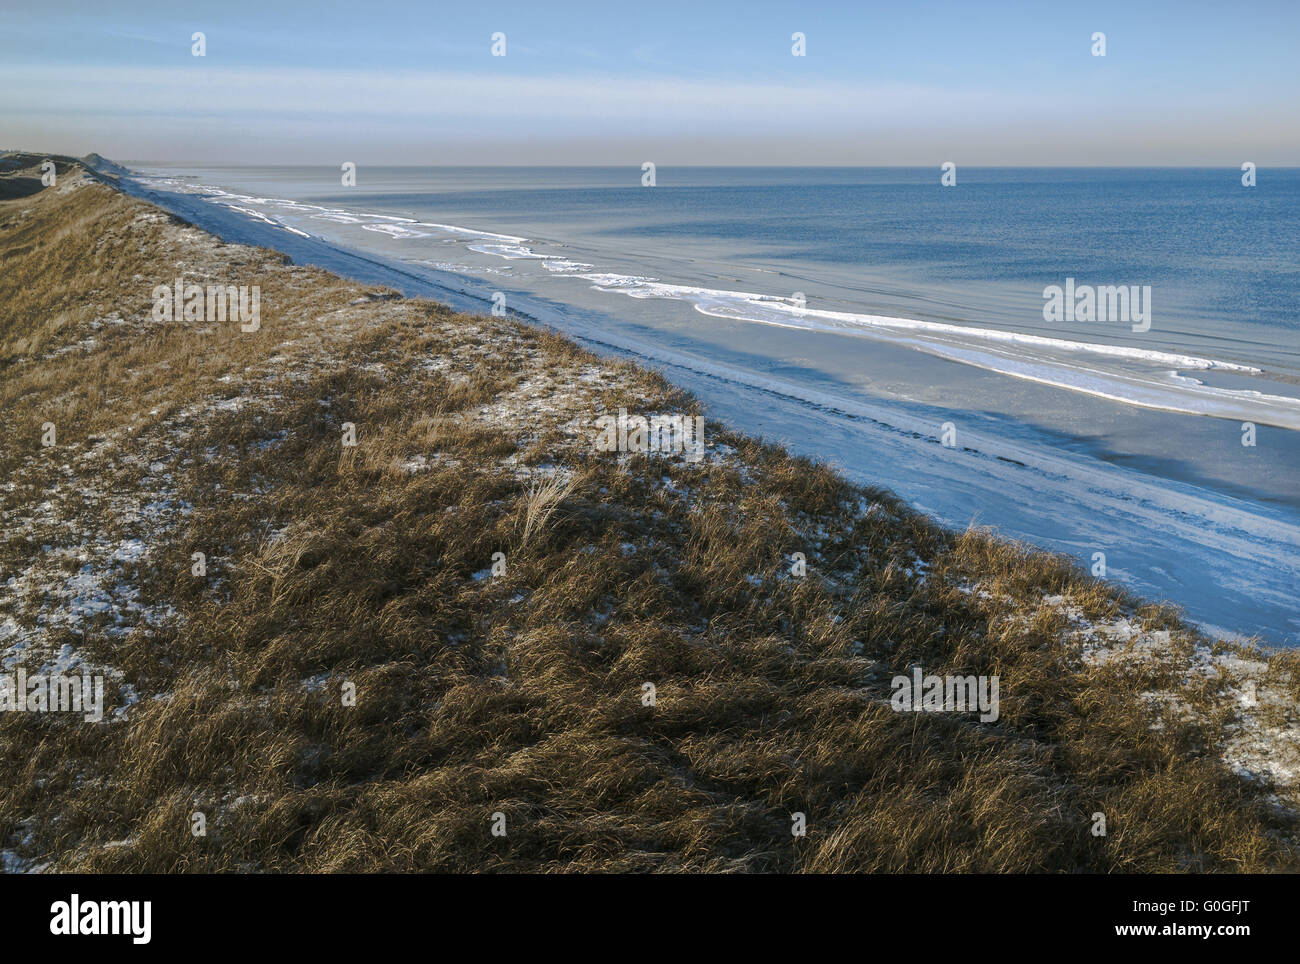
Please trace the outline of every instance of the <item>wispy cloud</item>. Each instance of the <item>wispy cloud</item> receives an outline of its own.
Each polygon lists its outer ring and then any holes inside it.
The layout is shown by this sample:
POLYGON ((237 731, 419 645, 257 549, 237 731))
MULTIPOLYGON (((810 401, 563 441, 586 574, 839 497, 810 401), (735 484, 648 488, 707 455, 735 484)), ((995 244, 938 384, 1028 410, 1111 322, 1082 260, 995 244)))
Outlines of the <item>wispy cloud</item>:
POLYGON ((192 68, 60 68, 56 76, 28 69, 0 67, 0 84, 26 112, 115 114, 137 112, 256 115, 288 112, 322 117, 419 118, 480 121, 494 119, 525 120, 537 126, 556 121, 624 122, 638 127, 648 121, 688 127, 703 123, 739 132, 754 126, 838 130, 905 121, 921 123, 956 123, 978 111, 985 116, 1011 117, 1055 109, 1055 102, 1029 93, 1012 97, 999 93, 899 84, 892 85, 711 83, 673 79, 549 76, 523 78, 490 72, 332 71, 308 68, 239 69, 199 64, 192 68))
POLYGON ((193 65, 36 68, 0 65, 0 87, 9 106, 5 127, 34 147, 79 152, 94 149, 129 157, 277 163, 350 158, 380 163, 559 163, 621 163, 642 156, 678 163, 931 164, 951 159, 970 164, 1236 164, 1247 157, 1261 163, 1294 163, 1300 156, 1300 134, 1275 102, 1251 103, 1227 92, 1188 103, 1162 94, 1134 92, 1125 104, 1098 111, 1095 92, 1084 86, 1072 93, 984 89, 964 84, 709 81, 668 77, 557 74, 524 77, 497 65, 472 71, 344 70, 310 67, 232 67, 195 58, 193 65))

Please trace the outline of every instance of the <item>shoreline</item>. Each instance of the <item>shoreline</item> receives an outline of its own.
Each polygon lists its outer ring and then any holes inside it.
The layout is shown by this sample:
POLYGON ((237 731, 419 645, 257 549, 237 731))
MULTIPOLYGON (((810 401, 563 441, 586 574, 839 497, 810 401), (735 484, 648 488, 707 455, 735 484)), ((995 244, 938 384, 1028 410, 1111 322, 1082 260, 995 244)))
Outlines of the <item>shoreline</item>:
MULTIPOLYGON (((1176 601, 1206 631, 1228 639, 1262 634, 1271 645, 1300 646, 1300 614, 1295 613, 1294 586, 1300 584, 1300 512, 1287 500, 1253 498, 1214 478, 1197 477, 1176 455, 1120 457, 1079 440, 1058 449, 1053 432, 1009 431, 1007 419, 961 418, 961 446, 952 455, 970 464, 951 466, 933 452, 951 415, 938 407, 867 398, 835 380, 767 374, 685 335, 656 338, 614 319, 534 297, 496 279, 478 279, 348 249, 321 238, 307 238, 195 196, 164 192, 133 182, 130 190, 226 238, 275 247, 296 259, 368 281, 396 285, 407 294, 435 297, 460 310, 483 310, 499 285, 507 288, 513 313, 563 332, 588 347, 663 369, 727 422, 746 432, 776 438, 801 453, 830 461, 857 481, 890 487, 949 527, 990 524, 1006 535, 1087 562, 1097 550, 1106 552, 1116 578, 1137 594, 1176 601), (1037 503, 1051 503, 1053 512, 1041 512, 1037 503)), ((972 388, 1001 377, 957 366, 956 375, 972 388)), ((1198 423, 1187 429, 1193 447, 1205 447, 1217 429, 1198 423)), ((1147 418, 1172 429, 1176 419, 1216 420, 1148 411, 1147 418)), ((1106 414, 1108 404, 1082 399, 1078 410, 1106 414)), ((762 341, 768 336, 737 329, 737 341, 762 341)), ((873 348, 883 361, 889 348, 873 348)))

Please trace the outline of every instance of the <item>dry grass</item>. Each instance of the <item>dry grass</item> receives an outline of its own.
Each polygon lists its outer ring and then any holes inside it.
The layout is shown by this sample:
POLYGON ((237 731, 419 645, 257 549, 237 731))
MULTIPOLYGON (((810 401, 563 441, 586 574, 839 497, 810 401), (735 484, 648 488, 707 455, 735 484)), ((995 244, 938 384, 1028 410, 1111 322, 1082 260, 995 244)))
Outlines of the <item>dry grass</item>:
MULTIPOLYGON (((0 565, 0 652, 32 669, 61 654, 108 673, 114 713, 100 725, 50 713, 0 716, 0 845, 10 866, 89 871, 1143 871, 1296 869, 1295 822, 1265 781, 1241 781, 1216 752, 1234 716, 1180 664, 1198 640, 1158 608, 1134 617, 1171 632, 1164 661, 1094 661, 1059 597, 1091 621, 1114 619, 1139 605, 1060 560, 975 533, 943 533, 887 493, 856 489, 827 469, 711 425, 703 462, 594 452, 592 423, 607 411, 694 413, 696 405, 653 373, 597 359, 556 335, 380 294, 259 250, 226 245, 74 173, 55 190, 0 203, 0 395, 4 529, 0 565), (149 321, 150 289, 181 274, 200 282, 262 285, 263 329, 149 321), (926 672, 999 675, 1002 718, 982 725, 970 714, 896 714, 888 704, 890 678, 919 662, 926 672), (58 445, 40 446, 42 423, 57 424, 58 445), (790 835, 792 813, 807 814, 807 836, 790 835), (807 577, 790 575, 794 552, 808 557, 807 577), (506 575, 489 575, 494 552, 506 554, 506 575), (343 423, 357 426, 357 447, 342 445, 343 423), (1095 812, 1106 814, 1107 836, 1090 834, 1095 812), (207 836, 190 833, 193 813, 206 815, 207 836), (491 835, 493 813, 505 814, 507 836, 491 835), (205 553, 206 575, 192 575, 193 553, 205 553), (1180 705, 1143 696, 1175 691, 1180 705)), ((1270 686, 1295 698, 1294 661, 1270 661, 1270 686)))

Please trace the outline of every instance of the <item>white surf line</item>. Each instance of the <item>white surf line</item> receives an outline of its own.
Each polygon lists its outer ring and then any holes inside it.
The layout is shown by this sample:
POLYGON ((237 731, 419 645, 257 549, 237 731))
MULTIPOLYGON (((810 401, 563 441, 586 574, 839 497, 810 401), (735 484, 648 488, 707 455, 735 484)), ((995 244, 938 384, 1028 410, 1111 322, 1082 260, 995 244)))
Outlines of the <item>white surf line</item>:
POLYGON ((483 231, 464 227, 433 222, 418 222, 423 226, 435 228, 448 233, 518 244, 524 244, 530 240, 527 238, 519 237, 483 231))
POLYGON ((640 298, 667 298, 694 302, 702 313, 766 322, 770 319, 737 314, 746 309, 765 309, 779 314, 779 320, 795 328, 811 328, 810 320, 839 323, 832 330, 884 327, 1009 342, 1066 351, 1077 351, 1147 361, 1180 368, 1215 369, 1259 374, 1260 368, 1171 352, 1054 338, 1011 331, 895 317, 800 307, 787 297, 739 291, 663 283, 651 278, 625 275, 596 273, 579 276, 599 290, 608 290, 640 298))
MULTIPOLYGON (((184 182, 174 178, 141 175, 136 178, 144 186, 152 185, 168 187, 178 193, 197 195, 245 213, 258 214, 232 203, 282 207, 296 213, 305 213, 314 219, 333 221, 365 227, 374 222, 388 222, 412 225, 411 234, 394 236, 424 237, 429 235, 413 229, 425 227, 450 234, 518 245, 528 243, 528 238, 491 232, 455 225, 433 222, 426 222, 413 218, 316 205, 284 198, 254 196, 232 192, 218 186, 184 182)), ((371 230, 383 230, 376 226, 371 230)))
POLYGON ((400 224, 384 224, 367 223, 359 225, 363 230, 386 234, 392 237, 401 239, 430 237, 429 233, 415 230, 400 224))
POLYGON ((537 254, 528 247, 520 244, 471 244, 466 246, 471 250, 480 253, 492 255, 509 260, 543 260, 559 258, 558 256, 537 254))

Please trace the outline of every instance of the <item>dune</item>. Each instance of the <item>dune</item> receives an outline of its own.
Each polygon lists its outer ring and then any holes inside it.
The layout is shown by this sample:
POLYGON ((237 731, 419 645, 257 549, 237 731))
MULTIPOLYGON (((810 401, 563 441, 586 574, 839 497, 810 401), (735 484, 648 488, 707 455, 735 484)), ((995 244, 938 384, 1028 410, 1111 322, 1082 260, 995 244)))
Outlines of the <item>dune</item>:
POLYGON ((1300 805, 1297 655, 1208 639, 1167 606, 1138 599, 1054 556, 974 530, 946 531, 884 490, 852 484, 829 468, 706 420, 701 458, 668 447, 596 446, 600 419, 625 413, 696 418, 700 404, 652 371, 595 356, 555 333, 508 318, 469 314, 296 264, 276 251, 225 242, 115 187, 112 161, 63 159, 58 190, 29 191, 27 154, 1 175, 0 256, 0 404, 7 430, 0 456, 0 672, 71 673, 105 682, 104 719, 29 710, 0 712, 0 856, 6 869, 92 872, 339 871, 1155 872, 1296 870, 1300 805), (258 320, 154 311, 179 278, 181 293, 257 286, 258 320), (900 680, 997 680, 997 711, 899 701, 900 680))

